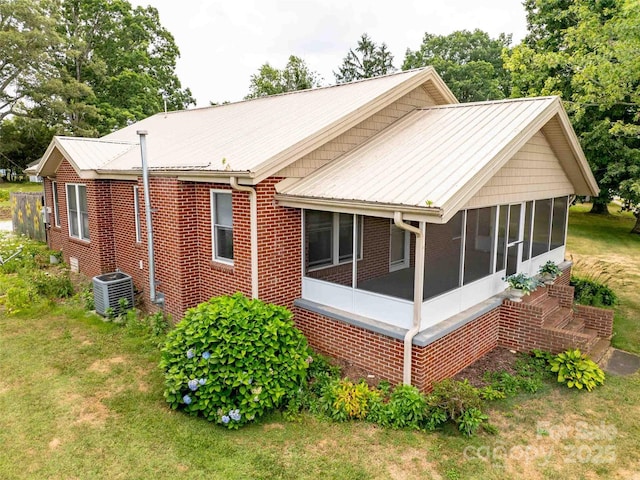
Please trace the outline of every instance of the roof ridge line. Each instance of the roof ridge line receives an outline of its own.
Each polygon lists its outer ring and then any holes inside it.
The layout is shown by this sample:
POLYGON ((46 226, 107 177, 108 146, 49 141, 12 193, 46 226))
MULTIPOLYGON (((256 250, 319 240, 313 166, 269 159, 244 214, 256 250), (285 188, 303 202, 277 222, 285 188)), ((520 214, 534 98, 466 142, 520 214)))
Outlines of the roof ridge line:
POLYGON ((486 105, 510 103, 523 102, 547 100, 558 99, 561 97, 557 96, 540 96, 538 97, 512 98, 496 100, 492 100, 451 104, 428 106, 418 108, 415 110, 430 110, 452 108, 457 108, 479 106, 486 105))

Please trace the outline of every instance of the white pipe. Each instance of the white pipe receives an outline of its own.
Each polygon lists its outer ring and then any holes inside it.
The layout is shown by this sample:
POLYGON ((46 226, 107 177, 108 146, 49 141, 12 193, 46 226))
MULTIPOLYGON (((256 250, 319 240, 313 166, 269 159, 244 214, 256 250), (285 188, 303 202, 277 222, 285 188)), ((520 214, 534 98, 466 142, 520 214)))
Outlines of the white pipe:
POLYGON ((164 304, 164 296, 161 292, 156 292, 155 269, 154 247, 152 221, 152 211, 150 199, 149 184, 149 178, 146 143, 146 135, 149 133, 145 130, 139 130, 135 133, 140 136, 140 142, 142 165, 142 171, 144 191, 145 211, 146 220, 147 238, 148 262, 149 273, 150 299, 151 303, 162 305, 164 304))
POLYGON ((255 188, 239 185, 237 177, 230 177, 230 184, 233 189, 249 193, 250 205, 250 239, 251 273, 251 282, 252 298, 259 299, 258 252, 258 232, 257 209, 257 193, 255 188))
POLYGON ((414 276, 414 292, 413 321, 412 328, 407 331, 404 338, 403 384, 411 385, 412 347, 413 338, 420 331, 423 296, 424 274, 425 242, 424 222, 420 222, 420 229, 404 222, 402 212, 395 211, 394 214, 394 223, 397 227, 415 234, 416 237, 414 276))

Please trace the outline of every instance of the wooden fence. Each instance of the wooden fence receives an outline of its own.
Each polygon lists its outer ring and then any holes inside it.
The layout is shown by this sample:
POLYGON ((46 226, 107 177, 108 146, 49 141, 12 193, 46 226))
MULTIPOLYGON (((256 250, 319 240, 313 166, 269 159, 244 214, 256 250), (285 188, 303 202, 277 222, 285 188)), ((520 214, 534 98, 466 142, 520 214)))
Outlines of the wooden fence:
POLYGON ((11 192, 10 197, 13 231, 17 234, 22 234, 34 239, 41 241, 46 241, 43 213, 43 205, 44 197, 42 193, 36 192, 11 192))

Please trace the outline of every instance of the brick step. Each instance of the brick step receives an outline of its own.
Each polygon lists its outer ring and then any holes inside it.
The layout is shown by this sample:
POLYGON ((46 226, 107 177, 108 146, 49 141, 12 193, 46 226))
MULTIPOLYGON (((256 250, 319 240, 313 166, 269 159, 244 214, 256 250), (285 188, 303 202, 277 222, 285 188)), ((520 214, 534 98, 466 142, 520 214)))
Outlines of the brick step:
POLYGON ((548 289, 543 287, 539 287, 538 289, 533 292, 528 296, 525 296, 523 300, 526 303, 532 305, 539 306, 544 303, 547 299, 552 298, 548 296, 548 289))
POLYGON ((556 312, 560 308, 561 308, 559 299, 552 297, 548 297, 537 305, 542 308, 544 317, 547 317, 556 312))
POLYGON ((583 328, 582 334, 588 336, 589 338, 586 344, 581 351, 587 352, 591 351, 600 339, 598 336, 598 332, 595 330, 587 328, 583 328))
POLYGON ((543 322, 543 328, 550 328, 563 329, 573 318, 573 313, 572 309, 558 306, 549 316, 545 315, 543 322))
POLYGON ((565 330, 581 333, 585 330, 585 325, 583 320, 579 318, 575 317, 572 317, 570 321, 562 328, 565 330))
POLYGON ((588 355, 594 362, 599 363, 607 353, 611 345, 610 339, 606 338, 598 338, 595 343, 587 352, 588 355))

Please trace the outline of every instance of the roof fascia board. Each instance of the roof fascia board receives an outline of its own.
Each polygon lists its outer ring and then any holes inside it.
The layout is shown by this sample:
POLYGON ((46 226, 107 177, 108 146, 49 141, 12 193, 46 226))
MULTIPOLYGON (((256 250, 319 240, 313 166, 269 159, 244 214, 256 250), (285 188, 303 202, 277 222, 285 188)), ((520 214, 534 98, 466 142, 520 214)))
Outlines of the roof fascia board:
MULTIPOLYGON (((291 163, 339 136, 400 98, 429 81, 433 81, 436 86, 440 86, 443 82, 432 67, 428 67, 427 69, 384 93, 357 110, 350 113, 301 141, 295 144, 264 162, 262 166, 255 171, 256 184, 267 178, 291 163)), ((449 90, 449 94, 443 93, 443 98, 451 98, 455 103, 459 103, 449 90)))
POLYGON ((584 180, 587 186, 590 190, 591 195, 596 196, 600 193, 600 189, 594 176, 576 135, 571 125, 570 120, 564 108, 560 108, 557 114, 559 122, 564 132, 565 137, 569 146, 573 153, 580 168, 584 180))
POLYGON ((379 203, 372 203, 360 201, 343 201, 291 196, 284 194, 276 194, 274 197, 280 206, 303 209, 309 209, 370 216, 386 218, 393 218, 395 212, 401 211, 405 219, 415 221, 425 221, 429 223, 444 223, 441 216, 442 212, 439 208, 427 207, 415 207, 404 205, 383 204, 379 203))

